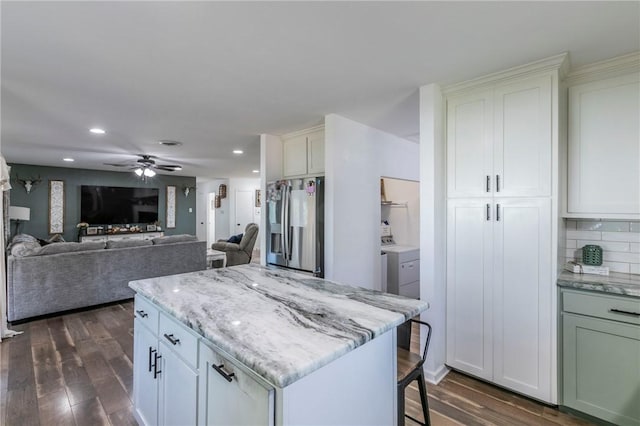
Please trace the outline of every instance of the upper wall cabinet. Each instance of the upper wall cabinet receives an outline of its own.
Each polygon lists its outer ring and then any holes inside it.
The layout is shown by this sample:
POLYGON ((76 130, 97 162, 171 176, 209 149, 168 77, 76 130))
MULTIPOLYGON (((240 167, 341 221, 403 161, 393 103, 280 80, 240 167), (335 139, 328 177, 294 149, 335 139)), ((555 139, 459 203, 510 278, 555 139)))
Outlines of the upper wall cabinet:
POLYGON ((284 177, 315 175, 324 174, 324 129, 316 127, 302 132, 297 132, 283 137, 283 173, 284 177))
POLYGON ((640 67, 632 73, 574 85, 569 88, 568 162, 567 203, 566 216, 571 217, 626 219, 640 219, 640 133, 639 128, 640 106, 640 67))
POLYGON ((551 153, 552 149, 551 128, 551 92, 552 76, 546 75, 522 79, 514 83, 502 84, 488 90, 452 96, 447 105, 448 194, 449 198, 499 196, 503 197, 524 196, 551 196, 551 153))

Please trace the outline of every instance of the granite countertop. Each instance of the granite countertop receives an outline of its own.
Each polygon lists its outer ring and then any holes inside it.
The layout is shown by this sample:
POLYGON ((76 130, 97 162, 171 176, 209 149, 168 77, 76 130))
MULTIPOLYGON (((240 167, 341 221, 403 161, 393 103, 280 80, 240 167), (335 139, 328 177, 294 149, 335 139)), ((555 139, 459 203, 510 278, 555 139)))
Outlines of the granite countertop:
POLYGON ((640 297, 640 275, 619 273, 612 273, 608 276, 602 276, 590 274, 576 274, 566 271, 562 271, 557 281, 558 286, 585 290, 598 291, 602 292, 636 297, 640 297))
POLYGON ((271 269, 252 264, 134 281, 128 283, 131 288, 160 306, 176 318, 276 386, 284 387, 349 352, 427 309, 427 302, 345 285, 281 269, 271 269))

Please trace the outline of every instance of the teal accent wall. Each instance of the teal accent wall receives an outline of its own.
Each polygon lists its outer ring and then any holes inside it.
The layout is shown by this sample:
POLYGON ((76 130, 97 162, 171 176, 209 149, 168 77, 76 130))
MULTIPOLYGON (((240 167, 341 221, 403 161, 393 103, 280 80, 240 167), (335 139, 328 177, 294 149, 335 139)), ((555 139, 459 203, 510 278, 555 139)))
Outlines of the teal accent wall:
MULTIPOLYGON (((165 235, 186 234, 196 234, 196 191, 192 190, 186 198, 182 186, 196 187, 196 177, 190 177, 158 174, 144 182, 132 172, 117 172, 67 168, 49 167, 19 164, 9 164, 11 168, 11 178, 10 205, 30 208, 30 221, 22 223, 21 232, 43 239, 49 238, 48 212, 49 192, 49 180, 63 180, 65 184, 64 235, 65 241, 77 241, 78 234, 76 226, 80 221, 80 197, 81 185, 90 185, 159 188, 159 221, 165 235), (166 229, 166 185, 176 185, 176 229, 166 229), (42 181, 27 194, 23 185, 16 180, 16 175, 23 179, 39 177, 42 181)), ((15 224, 12 220, 12 233, 15 233, 15 224)))

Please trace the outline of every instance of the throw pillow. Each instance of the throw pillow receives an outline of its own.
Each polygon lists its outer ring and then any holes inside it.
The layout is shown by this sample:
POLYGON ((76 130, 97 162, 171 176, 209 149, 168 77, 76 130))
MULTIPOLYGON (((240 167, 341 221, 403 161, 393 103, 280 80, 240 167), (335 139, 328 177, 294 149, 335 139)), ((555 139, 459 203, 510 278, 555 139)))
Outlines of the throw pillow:
POLYGON ((146 246, 150 246, 153 244, 151 240, 109 240, 106 244, 106 249, 111 249, 126 248, 146 246))
POLYGON ((243 236, 242 232, 241 234, 231 236, 227 241, 227 242, 239 244, 241 241, 243 236))
POLYGON ((21 242, 13 244, 10 250, 11 255, 18 257, 34 256, 41 248, 38 242, 26 241, 28 242, 21 242))
POLYGON ((65 242, 65 240, 61 234, 55 234, 50 237, 50 238, 46 240, 48 243, 61 242, 65 242))
POLYGON ((197 241, 197 237, 193 235, 185 234, 175 235, 159 237, 154 238, 152 241, 154 245, 169 244, 183 242, 197 241))
POLYGON ((55 244, 50 244, 41 248, 35 255, 48 255, 82 251, 101 250, 105 248, 105 242, 84 242, 80 243, 72 242, 62 242, 55 244))
POLYGON ((21 243, 28 242, 33 242, 37 243, 38 239, 28 234, 16 234, 11 240, 7 247, 8 252, 9 251, 10 253, 14 245, 21 243))

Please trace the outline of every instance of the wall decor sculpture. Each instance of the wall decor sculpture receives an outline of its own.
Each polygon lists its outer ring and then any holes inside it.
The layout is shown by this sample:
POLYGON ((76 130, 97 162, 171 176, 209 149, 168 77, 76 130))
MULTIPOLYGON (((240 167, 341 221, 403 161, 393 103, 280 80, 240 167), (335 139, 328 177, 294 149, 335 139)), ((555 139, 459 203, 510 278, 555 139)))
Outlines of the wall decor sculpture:
POLYGON ((176 186, 168 185, 166 188, 166 229, 176 228, 176 186))
POLYGON ((64 181, 60 180, 49 180, 49 234, 64 233, 64 181))

